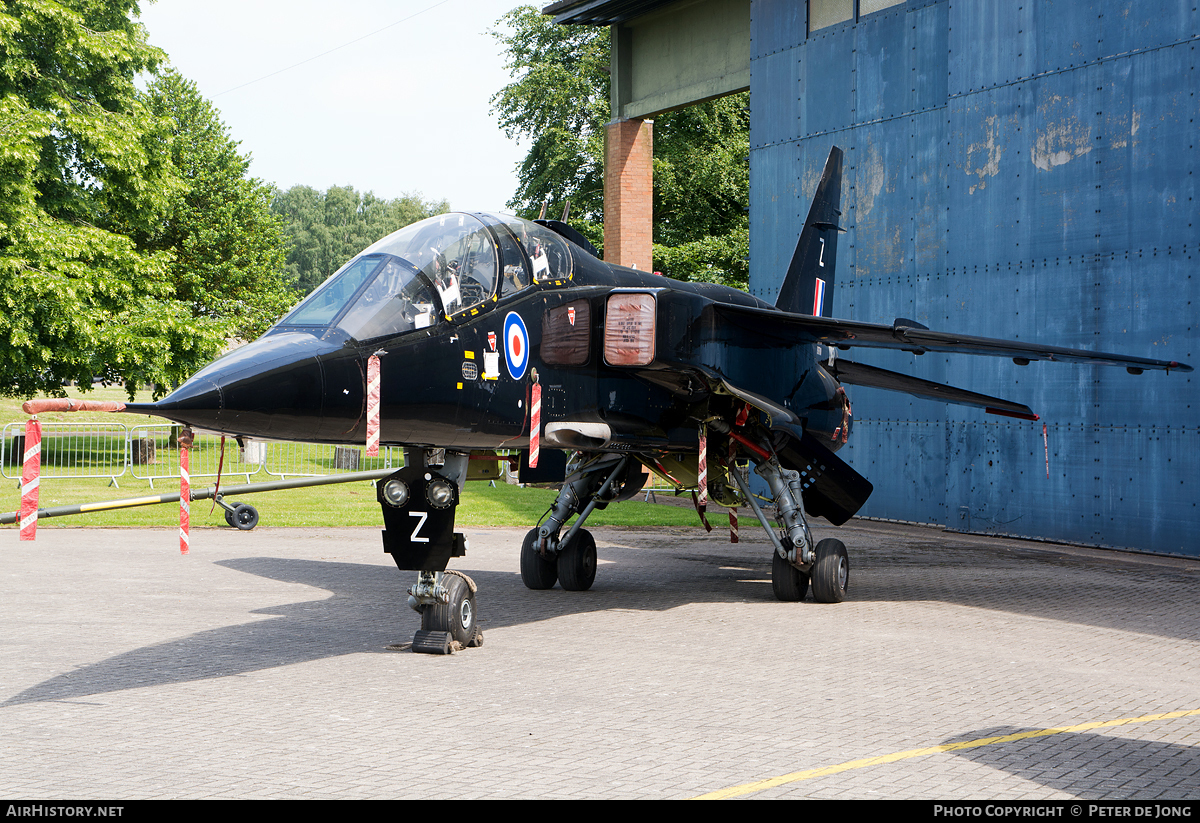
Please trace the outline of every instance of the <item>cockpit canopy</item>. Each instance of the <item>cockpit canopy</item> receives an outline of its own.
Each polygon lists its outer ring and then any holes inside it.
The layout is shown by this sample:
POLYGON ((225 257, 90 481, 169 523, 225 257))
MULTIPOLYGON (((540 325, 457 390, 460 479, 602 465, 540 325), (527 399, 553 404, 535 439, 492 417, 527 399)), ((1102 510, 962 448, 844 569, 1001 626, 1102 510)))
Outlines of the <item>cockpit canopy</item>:
POLYGON ((573 260, 565 240, 541 225, 510 216, 453 213, 436 216, 406 227, 373 244, 327 279, 275 327, 281 329, 335 327, 354 339, 365 340, 430 327, 441 320, 478 312, 483 305, 539 282, 570 280, 573 260))

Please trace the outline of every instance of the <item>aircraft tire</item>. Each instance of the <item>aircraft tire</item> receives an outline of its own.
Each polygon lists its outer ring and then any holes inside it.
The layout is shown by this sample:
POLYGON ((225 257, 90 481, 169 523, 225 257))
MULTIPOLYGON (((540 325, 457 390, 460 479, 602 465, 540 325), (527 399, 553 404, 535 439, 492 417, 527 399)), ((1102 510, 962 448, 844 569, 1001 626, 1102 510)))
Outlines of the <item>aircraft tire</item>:
POLYGON ((232 515, 233 525, 240 530, 250 531, 259 523, 259 515, 257 511, 253 506, 246 504, 238 504, 232 515))
POLYGON ((560 552, 557 559, 557 569, 559 581, 565 591, 586 591, 591 587, 595 579, 597 567, 597 557, 595 539, 587 529, 580 529, 565 550, 560 552))
POLYGON ((817 543, 815 550, 816 557, 811 574, 811 582, 814 600, 821 603, 834 603, 841 602, 845 599, 849 581, 849 569, 848 556, 844 543, 834 538, 827 538, 817 543))
POLYGON ((479 631, 475 597, 468 584, 458 575, 444 575, 443 580, 449 595, 449 603, 429 605, 424 607, 421 613, 421 630, 449 632, 452 639, 458 642, 464 647, 472 646, 479 631))
POLYGON ((543 590, 552 588, 558 580, 557 563, 553 560, 546 560, 537 551, 535 547, 539 529, 535 528, 529 531, 525 537, 522 545, 520 561, 522 581, 527 588, 534 590, 543 590))
POLYGON ((773 558, 772 567, 772 586, 776 599, 783 602, 798 602, 804 600, 809 587, 809 574, 798 569, 788 561, 780 556, 777 551, 772 554, 773 558))

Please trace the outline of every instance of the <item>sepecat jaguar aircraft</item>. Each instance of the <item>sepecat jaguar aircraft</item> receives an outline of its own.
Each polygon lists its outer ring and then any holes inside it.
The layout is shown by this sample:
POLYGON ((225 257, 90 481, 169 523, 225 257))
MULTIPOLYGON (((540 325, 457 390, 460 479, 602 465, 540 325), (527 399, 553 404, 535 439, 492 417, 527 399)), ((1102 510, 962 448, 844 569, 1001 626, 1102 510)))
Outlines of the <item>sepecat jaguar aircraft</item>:
POLYGON ((1023 365, 1035 360, 1118 365, 1137 375, 1146 369, 1192 371, 1181 363, 937 332, 902 317, 887 326, 829 318, 837 246, 842 152, 834 148, 828 159, 775 305, 723 285, 685 282, 602 262, 588 241, 562 221, 460 213, 431 217, 383 238, 346 264, 259 339, 216 360, 160 402, 125 407, 231 435, 310 442, 404 446, 406 465, 376 485, 384 519, 383 544, 400 569, 419 572, 408 603, 423 615, 413 648, 444 652, 452 640, 467 646, 479 640, 473 583, 446 569, 450 559, 465 554, 466 540, 454 531, 455 511, 471 458, 520 451, 522 481, 562 483, 549 515, 526 535, 520 550, 521 578, 530 589, 588 590, 596 576, 596 542, 583 526, 593 510, 634 496, 652 471, 680 490, 697 489, 701 517, 707 497, 724 506, 749 505, 773 546, 773 590, 780 601, 802 600, 811 586, 815 601, 839 602, 847 592, 850 565, 841 540, 814 540, 807 520, 815 515, 840 526, 859 510, 872 491, 872 485, 835 454, 852 433, 851 405, 842 384, 871 386, 979 408, 989 413, 1037 419, 1028 406, 846 360, 839 353, 857 347, 999 356, 1023 365), (747 484, 751 466, 769 488, 778 529, 768 520, 747 484))

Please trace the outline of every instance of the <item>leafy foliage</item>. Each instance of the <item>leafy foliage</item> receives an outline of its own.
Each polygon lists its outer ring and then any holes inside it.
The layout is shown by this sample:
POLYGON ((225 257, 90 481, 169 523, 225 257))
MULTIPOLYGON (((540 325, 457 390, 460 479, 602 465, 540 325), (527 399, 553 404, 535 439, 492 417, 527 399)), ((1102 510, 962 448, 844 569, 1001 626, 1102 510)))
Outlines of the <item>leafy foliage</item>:
POLYGON ((190 312, 174 298, 168 275, 170 252, 140 250, 133 235, 150 233, 165 220, 179 186, 168 157, 157 148, 166 137, 165 124, 151 113, 134 87, 134 74, 155 69, 164 55, 146 43, 144 30, 129 19, 137 6, 129 0, 58 2, 51 0, 9 0, 0 12, 0 340, 0 394, 27 395, 40 391, 60 393, 63 380, 76 380, 90 387, 93 375, 112 380, 166 382, 181 377, 196 359, 212 352, 221 342, 219 323, 192 326, 190 312))
POLYGON ((273 188, 248 177, 249 157, 241 155, 213 105, 201 96, 195 84, 170 70, 148 87, 150 111, 167 122, 170 158, 181 184, 174 190, 166 221, 151 236, 138 236, 141 248, 175 252, 167 273, 176 298, 189 306, 194 317, 223 319, 229 333, 245 340, 257 337, 295 302, 296 296, 285 278, 284 261, 288 246, 282 222, 270 212, 273 188))
POLYGON ((604 124, 611 118, 608 91, 609 44, 606 30, 580 26, 558 26, 532 6, 521 6, 497 21, 509 30, 492 32, 508 53, 506 67, 515 80, 492 97, 493 109, 508 136, 530 139, 532 144, 518 171, 518 190, 507 205, 523 217, 536 218, 545 200, 550 202, 549 214, 559 215, 566 200, 571 200, 572 223, 600 248, 603 241, 604 124))
POLYGON ((676 279, 714 282, 745 289, 749 278, 749 94, 738 94, 661 115, 655 122, 654 266, 676 279))
POLYGON ((447 202, 426 202, 416 195, 408 195, 392 200, 384 200, 371 193, 361 194, 351 187, 332 187, 324 193, 307 186, 296 186, 276 195, 271 205, 272 211, 284 222, 291 246, 285 262, 287 275, 303 294, 308 293, 364 248, 387 235, 414 222, 450 210, 447 202))
MULTIPOLYGON (((572 205, 572 223, 595 244, 602 247, 604 126, 609 119, 609 35, 604 28, 557 25, 531 5, 511 11, 498 22, 505 30, 493 32, 508 54, 507 67, 514 80, 492 98, 493 110, 509 136, 529 139, 532 145, 518 171, 519 188, 508 205, 524 217, 535 217, 546 199, 555 215, 569 198, 572 205)), ((749 135, 748 94, 739 94, 660 115, 654 121, 654 267, 677 279, 710 281, 745 288, 748 281, 748 169, 749 135)))
POLYGON ((66 380, 90 389, 94 377, 128 386, 151 383, 161 387, 183 379, 218 352, 229 335, 253 336, 290 302, 282 278, 282 236, 268 213, 266 188, 245 177, 247 160, 238 155, 216 113, 190 83, 168 72, 142 94, 134 83, 138 74, 156 73, 165 56, 147 43, 135 0, 7 0, 0 9, 0 341, 0 394, 25 397, 37 392, 61 394, 66 380))

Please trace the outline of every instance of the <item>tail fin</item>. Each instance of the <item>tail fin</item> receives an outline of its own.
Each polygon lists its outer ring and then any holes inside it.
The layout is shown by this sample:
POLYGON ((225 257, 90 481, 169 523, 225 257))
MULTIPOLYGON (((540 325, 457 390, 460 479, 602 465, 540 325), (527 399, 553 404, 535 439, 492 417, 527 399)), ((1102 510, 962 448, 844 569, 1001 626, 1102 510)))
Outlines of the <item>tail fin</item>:
POLYGON ((843 153, 836 145, 831 150, 814 196, 785 279, 776 302, 776 307, 787 312, 830 317, 838 232, 845 231, 838 226, 843 153))

